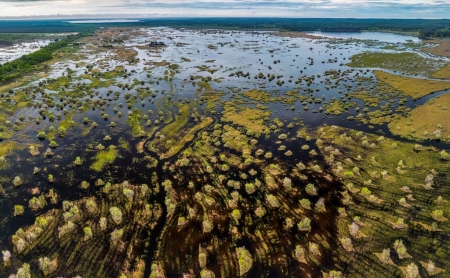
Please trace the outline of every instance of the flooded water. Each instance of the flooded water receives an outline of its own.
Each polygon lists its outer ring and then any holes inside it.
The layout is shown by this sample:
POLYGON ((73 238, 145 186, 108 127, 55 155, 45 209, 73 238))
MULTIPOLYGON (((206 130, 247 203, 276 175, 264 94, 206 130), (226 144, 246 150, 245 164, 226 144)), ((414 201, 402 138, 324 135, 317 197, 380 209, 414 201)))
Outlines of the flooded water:
POLYGON ((0 64, 22 57, 22 56, 33 52, 36 51, 52 42, 54 40, 39 40, 41 41, 31 42, 26 42, 15 44, 12 46, 8 46, 4 47, 0 46, 0 64))
POLYGON ((95 24, 112 23, 126 23, 135 22, 139 22, 139 20, 121 19, 107 19, 103 20, 81 20, 67 21, 67 22, 75 24, 95 24))
POLYGON ((383 42, 394 43, 416 42, 416 43, 421 41, 419 38, 411 36, 384 32, 326 32, 316 31, 314 32, 308 32, 308 34, 327 37, 332 38, 349 39, 370 40, 374 40, 383 42))

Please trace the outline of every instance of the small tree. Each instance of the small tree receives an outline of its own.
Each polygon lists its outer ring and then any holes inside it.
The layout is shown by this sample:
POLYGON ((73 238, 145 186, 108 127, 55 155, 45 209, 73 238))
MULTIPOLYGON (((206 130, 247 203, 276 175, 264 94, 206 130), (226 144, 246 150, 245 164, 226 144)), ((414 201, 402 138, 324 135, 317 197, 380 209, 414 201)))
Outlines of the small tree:
POLYGON ((110 213, 114 222, 118 225, 122 222, 122 214, 121 210, 117 207, 111 207, 110 209, 110 213))

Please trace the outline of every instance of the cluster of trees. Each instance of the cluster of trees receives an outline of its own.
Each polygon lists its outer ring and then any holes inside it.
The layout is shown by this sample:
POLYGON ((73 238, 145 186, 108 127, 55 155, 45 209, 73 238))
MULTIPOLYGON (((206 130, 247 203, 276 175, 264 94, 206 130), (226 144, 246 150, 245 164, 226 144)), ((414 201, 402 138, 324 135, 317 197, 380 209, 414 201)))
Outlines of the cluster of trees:
POLYGON ((81 37, 86 36, 88 32, 84 32, 76 35, 70 35, 63 39, 54 42, 44 47, 39 50, 29 54, 25 55, 18 59, 0 65, 0 84, 5 83, 22 75, 32 70, 33 66, 48 60, 52 59, 53 52, 64 47, 73 42, 81 37))
POLYGON ((436 30, 434 36, 437 37, 449 37, 450 35, 450 31, 449 27, 445 27, 447 28, 441 29, 436 30))
POLYGON ((446 37, 450 37, 450 31, 449 27, 444 27, 446 28, 443 28, 435 30, 428 28, 420 31, 419 37, 422 38, 438 37, 441 38, 446 37))
POLYGON ((76 24, 72 24, 66 21, 62 20, 49 19, 47 20, 24 20, 0 20, 0 31, 1 37, 7 36, 11 37, 12 36, 17 37, 16 33, 17 34, 22 34, 28 37, 32 36, 37 33, 54 33, 73 32, 77 32, 85 30, 91 28, 87 25, 76 24), (13 34, 11 35, 4 35, 6 34, 13 34))

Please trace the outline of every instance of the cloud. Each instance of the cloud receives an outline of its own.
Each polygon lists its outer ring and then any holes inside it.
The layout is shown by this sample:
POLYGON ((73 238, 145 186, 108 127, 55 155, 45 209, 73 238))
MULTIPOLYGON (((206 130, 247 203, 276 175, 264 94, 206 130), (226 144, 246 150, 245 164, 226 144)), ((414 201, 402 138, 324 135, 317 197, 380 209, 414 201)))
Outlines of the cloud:
POLYGON ((0 0, 0 17, 11 16, 49 15, 59 14, 66 15, 88 14, 90 15, 101 14, 152 14, 180 16, 260 16, 295 17, 376 17, 413 18, 417 17, 434 18, 448 18, 450 14, 450 0, 432 0, 428 1, 418 0, 94 0, 0 0))

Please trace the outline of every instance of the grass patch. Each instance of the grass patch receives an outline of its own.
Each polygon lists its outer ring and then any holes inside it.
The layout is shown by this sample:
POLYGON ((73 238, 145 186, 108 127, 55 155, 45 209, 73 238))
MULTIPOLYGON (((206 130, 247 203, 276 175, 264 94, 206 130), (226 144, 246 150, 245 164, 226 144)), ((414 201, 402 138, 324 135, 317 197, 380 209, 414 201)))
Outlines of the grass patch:
POLYGON ((61 128, 63 128, 64 131, 60 131, 60 135, 63 136, 66 134, 68 129, 77 125, 73 120, 72 118, 72 114, 66 114, 65 119, 59 122, 59 124, 58 128, 53 131, 48 131, 47 135, 47 139, 50 140, 54 140, 59 131, 57 131, 61 128))
POLYGON ((8 155, 13 151, 17 149, 19 149, 18 144, 15 142, 7 141, 9 142, 0 142, 0 156, 3 156, 8 155))
POLYGON ((435 139, 439 138, 444 141, 450 142, 450 124, 447 119, 450 119, 450 110, 447 109, 450 105, 450 94, 445 94, 430 100, 425 104, 415 108, 405 117, 398 117, 388 125, 390 130, 393 134, 415 139, 435 139))
POLYGON ((174 122, 166 126, 161 130, 161 134, 165 136, 167 138, 171 138, 175 136, 180 130, 182 128, 186 125, 189 119, 189 109, 190 111, 189 105, 180 105, 179 110, 180 108, 179 113, 175 118, 176 118, 174 122))
POLYGON ((155 139, 150 142, 149 146, 153 151, 157 152, 157 145, 165 149, 169 149, 171 145, 175 144, 175 139, 179 133, 180 130, 188 123, 189 117, 189 112, 190 108, 188 104, 184 105, 180 105, 180 109, 179 113, 176 117, 175 121, 167 125, 161 129, 160 133, 164 136, 164 140, 155 139))
POLYGON ((238 130, 226 124, 223 128, 224 132, 222 133, 221 138, 225 146, 235 150, 243 153, 245 152, 250 153, 251 147, 249 144, 249 138, 238 130))
POLYGON ((326 112, 324 113, 329 114, 340 115, 346 111, 349 109, 347 108, 353 107, 357 104, 355 103, 349 103, 337 100, 333 100, 328 104, 324 106, 326 110, 326 112))
POLYGON ((26 80, 22 78, 23 79, 18 79, 13 82, 6 84, 4 84, 0 85, 0 93, 5 93, 12 89, 26 85, 29 81, 26 81, 26 80))
POLYGON ((135 110, 137 111, 133 111, 133 113, 128 116, 127 121, 132 130, 131 135, 134 137, 138 137, 142 135, 143 133, 143 129, 141 125, 141 118, 142 114, 141 110, 135 110))
POLYGON ((53 82, 45 86, 47 89, 51 90, 56 91, 62 87, 68 87, 71 81, 71 79, 66 76, 62 76, 58 78, 53 82))
POLYGON ((94 159, 95 160, 93 164, 91 165, 90 169, 99 172, 106 166, 113 163, 114 161, 118 156, 118 152, 115 146, 113 145, 106 150, 99 151, 96 155, 94 159))
POLYGON ((129 142, 125 139, 121 137, 120 139, 119 137, 119 141, 118 139, 121 148, 127 151, 130 151, 130 146, 129 142))
POLYGON ((252 90, 243 92, 242 95, 250 99, 265 103, 268 103, 271 96, 268 92, 260 90, 254 89, 252 90))
POLYGON ((14 114, 17 110, 18 109, 28 107, 30 104, 30 100, 26 94, 21 91, 16 91, 13 95, 9 95, 7 92, 3 97, 0 97, 0 121, 6 121, 8 116, 10 116, 14 114))
POLYGON ((403 72, 409 74, 414 74, 429 75, 444 66, 449 64, 446 62, 424 58, 415 53, 406 52, 398 53, 369 52, 368 52, 357 54, 352 56, 352 61, 346 65, 351 67, 370 68, 380 68, 403 72))
POLYGON ((62 128, 68 129, 68 128, 76 126, 75 122, 73 121, 72 114, 66 114, 66 116, 64 120, 59 123, 59 127, 64 127, 62 128))
POLYGON ((450 82, 421 79, 399 76, 388 73, 381 71, 374 71, 375 76, 381 81, 385 83, 398 90, 402 91, 405 95, 410 96, 414 99, 418 99, 429 94, 443 90, 450 89, 450 82))
MULTIPOLYGON (((111 85, 116 81, 112 79, 109 79, 105 81, 103 81, 100 79, 87 74, 83 74, 79 76, 81 77, 79 78, 86 79, 87 79, 91 81, 90 86, 93 88, 105 87, 109 87, 111 85)), ((119 73, 116 74, 119 75, 119 73)))
POLYGON ((213 119, 210 117, 205 117, 203 118, 202 118, 201 122, 188 130, 182 137, 177 139, 175 145, 172 146, 168 151, 161 155, 161 158, 166 158, 171 157, 175 155, 183 148, 185 144, 192 141, 196 132, 208 126, 212 123, 213 123, 213 119))
POLYGON ((244 127, 248 130, 253 132, 259 134, 263 133, 266 128, 263 121, 271 115, 271 111, 267 110, 255 109, 253 108, 236 106, 231 102, 227 102, 224 106, 224 110, 222 113, 222 121, 227 122, 231 122, 244 127))
POLYGON ((108 71, 102 74, 102 77, 107 79, 111 79, 115 78, 124 74, 124 70, 123 66, 117 66, 114 70, 110 71, 108 71))
POLYGON ((134 49, 128 48, 118 48, 120 49, 116 49, 115 53, 116 55, 115 57, 118 61, 123 62, 127 61, 131 63, 133 63, 134 62, 136 58, 138 53, 134 49))
POLYGON ((450 66, 447 66, 442 68, 433 74, 432 75, 433 78, 438 78, 445 79, 450 78, 450 66))
POLYGON ((368 92, 357 92, 351 94, 351 97, 354 98, 362 100, 365 104, 367 106, 376 107, 379 105, 380 101, 378 97, 378 96, 372 94, 368 92))
MULTIPOLYGON (((378 253, 387 248, 392 248, 396 239, 403 239, 408 252, 416 261, 423 260, 431 260, 439 266, 447 264, 450 249, 441 247, 446 245, 444 238, 436 235, 447 234, 450 230, 450 225, 448 221, 436 223, 441 232, 428 233, 423 225, 430 226, 436 221, 429 215, 436 210, 442 210, 444 217, 449 217, 450 209, 445 201, 438 202, 438 196, 446 197, 448 193, 448 179, 446 175, 449 163, 440 159, 439 150, 435 149, 420 151, 415 151, 415 144, 402 142, 386 138, 380 139, 379 135, 359 132, 334 126, 327 126, 319 129, 320 139, 324 142, 320 147, 323 154, 329 162, 334 173, 342 179, 346 189, 343 193, 346 215, 337 219, 338 237, 350 237, 349 226, 352 222, 358 222, 360 236, 365 235, 363 245, 358 239, 353 241, 355 249, 379 261, 373 253, 378 253), (434 173, 434 182, 430 190, 424 190, 424 180, 430 173, 434 173), (403 219, 406 226, 402 229, 395 229, 391 223, 396 223, 399 219, 403 219), (412 232, 418 236, 411 240, 409 236, 412 232), (369 147, 363 147, 365 141, 374 146, 369 147), (338 148, 341 154, 332 156, 338 148), (428 252, 424 252, 424 246, 428 248, 428 252), (382 200, 381 203, 372 200, 382 200)), ((381 276, 393 277, 387 273, 396 271, 394 267, 383 269, 381 276)))
POLYGON ((433 47, 427 48, 422 48, 423 51, 431 53, 438 56, 443 56, 450 57, 450 52, 449 47, 450 49, 450 42, 447 40, 449 39, 434 39, 436 40, 427 41, 428 43, 437 44, 439 45, 433 47))

